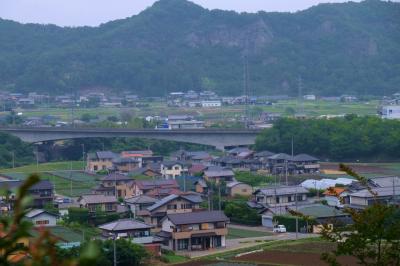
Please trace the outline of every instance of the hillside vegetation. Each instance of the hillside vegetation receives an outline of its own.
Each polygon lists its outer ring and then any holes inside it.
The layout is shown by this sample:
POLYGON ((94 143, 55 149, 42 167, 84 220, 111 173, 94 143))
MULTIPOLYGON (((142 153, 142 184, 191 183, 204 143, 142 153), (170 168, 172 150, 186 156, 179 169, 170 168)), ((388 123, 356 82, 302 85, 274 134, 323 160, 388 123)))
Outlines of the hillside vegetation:
POLYGON ((324 4, 296 13, 270 13, 260 12, 254 14, 215 10, 208 10, 185 0, 161 0, 138 15, 104 24, 98 27, 63 28, 52 25, 22 24, 0 19, 0 88, 10 90, 47 92, 52 94, 94 88, 108 88, 116 91, 128 90, 141 95, 162 96, 169 91, 210 89, 224 95, 240 95, 243 90, 242 80, 244 56, 248 57, 251 88, 255 94, 297 94, 298 76, 302 77, 305 93, 315 93, 321 95, 360 94, 381 95, 396 92, 400 81, 400 3, 369 0, 360 3, 324 4))

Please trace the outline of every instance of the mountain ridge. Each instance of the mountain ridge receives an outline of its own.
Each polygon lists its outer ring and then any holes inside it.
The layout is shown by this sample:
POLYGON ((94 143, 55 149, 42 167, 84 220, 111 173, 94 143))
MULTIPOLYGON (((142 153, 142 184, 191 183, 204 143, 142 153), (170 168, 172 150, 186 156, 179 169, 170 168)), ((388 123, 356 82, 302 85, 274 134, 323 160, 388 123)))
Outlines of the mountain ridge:
POLYGON ((97 27, 59 27, 54 25, 22 24, 6 20, 0 20, 0 64, 5 67, 0 68, 0 89, 61 93, 93 87, 106 87, 116 90, 128 90, 141 95, 164 95, 167 91, 211 89, 223 95, 238 95, 242 93, 243 55, 248 55, 250 74, 250 85, 255 94, 297 94, 297 78, 301 76, 305 86, 304 93, 314 93, 319 95, 366 94, 378 95, 396 92, 400 79, 396 73, 400 73, 400 21, 400 3, 369 0, 359 3, 323 4, 295 13, 264 12, 252 13, 239 13, 231 11, 209 10, 185 0, 161 0, 135 16, 105 23, 97 27))

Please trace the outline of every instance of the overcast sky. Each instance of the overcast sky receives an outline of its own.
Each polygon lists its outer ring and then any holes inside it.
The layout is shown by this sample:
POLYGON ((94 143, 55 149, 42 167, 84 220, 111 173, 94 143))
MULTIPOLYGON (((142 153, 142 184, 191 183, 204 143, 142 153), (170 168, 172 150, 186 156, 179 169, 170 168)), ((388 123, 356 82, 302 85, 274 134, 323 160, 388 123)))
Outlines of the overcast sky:
MULTIPOLYGON (((138 13, 147 7, 151 6, 156 0, 0 0, 0 18, 9 19, 25 23, 27 22, 42 23, 46 24, 49 23, 65 26, 75 26, 86 25, 95 26, 108 21, 128 17, 138 13)), ((292 12, 305 9, 313 5, 324 2, 346 2, 346 0, 193 0, 193 2, 210 9, 218 8, 220 9, 253 12, 261 10, 268 11, 288 11, 292 12)))

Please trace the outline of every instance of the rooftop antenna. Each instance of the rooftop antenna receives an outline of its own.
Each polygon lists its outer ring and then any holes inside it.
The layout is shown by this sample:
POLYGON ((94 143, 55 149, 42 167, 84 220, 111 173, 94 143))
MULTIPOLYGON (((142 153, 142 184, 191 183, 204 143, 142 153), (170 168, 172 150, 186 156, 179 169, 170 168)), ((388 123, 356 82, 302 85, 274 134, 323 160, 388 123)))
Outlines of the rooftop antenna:
POLYGON ((299 113, 299 114, 303 115, 304 113, 303 96, 303 87, 302 80, 301 76, 299 76, 298 81, 298 97, 299 111, 298 109, 299 113))

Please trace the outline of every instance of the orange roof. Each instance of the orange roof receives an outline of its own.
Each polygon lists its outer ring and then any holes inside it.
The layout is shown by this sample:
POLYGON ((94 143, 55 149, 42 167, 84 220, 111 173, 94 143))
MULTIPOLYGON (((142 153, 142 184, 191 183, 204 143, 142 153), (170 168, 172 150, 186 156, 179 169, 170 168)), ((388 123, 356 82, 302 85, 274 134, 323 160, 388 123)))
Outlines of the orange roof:
POLYGON ((329 196, 335 196, 339 195, 345 191, 345 189, 340 187, 330 187, 332 188, 328 188, 323 194, 329 196))

